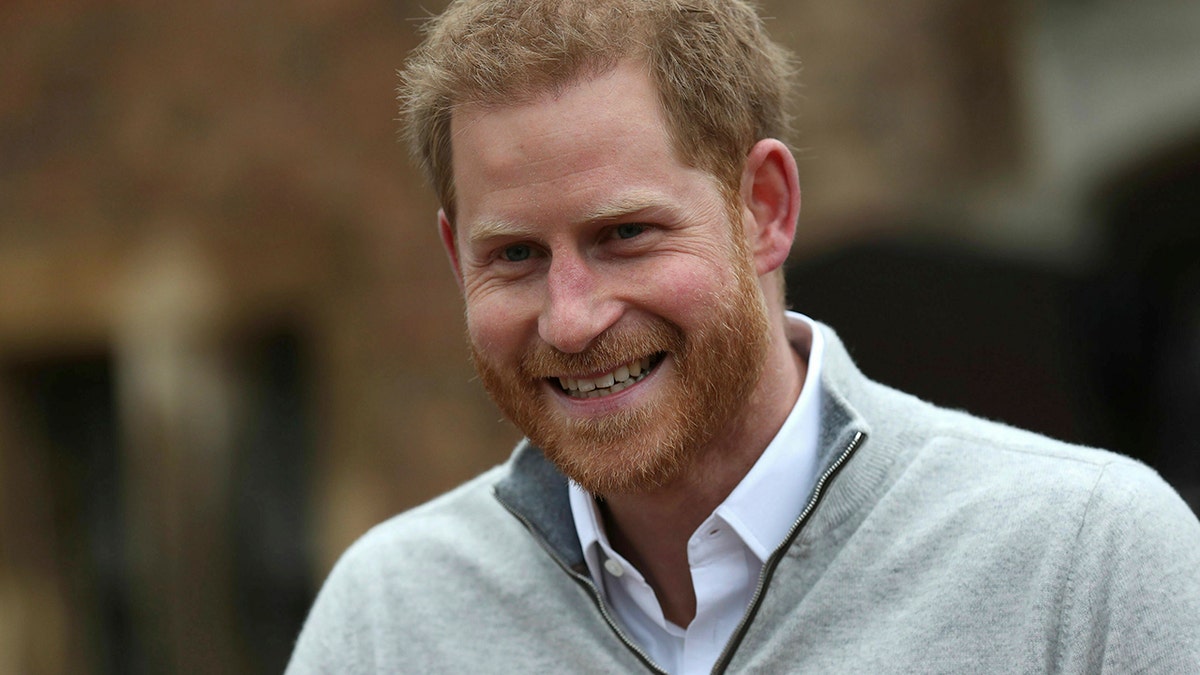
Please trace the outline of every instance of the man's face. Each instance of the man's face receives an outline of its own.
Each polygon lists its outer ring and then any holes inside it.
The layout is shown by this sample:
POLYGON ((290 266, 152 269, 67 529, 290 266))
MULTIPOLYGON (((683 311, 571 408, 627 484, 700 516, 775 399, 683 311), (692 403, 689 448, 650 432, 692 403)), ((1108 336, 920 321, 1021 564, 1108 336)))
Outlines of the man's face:
POLYGON ((570 477, 595 494, 644 491, 674 481, 705 452, 710 442, 738 419, 761 374, 768 345, 768 323, 760 286, 749 259, 740 211, 731 207, 710 175, 682 164, 673 152, 653 85, 638 65, 627 62, 607 74, 523 105, 463 108, 454 114, 452 129, 458 214, 455 232, 441 225, 465 293, 469 342, 483 384, 504 413, 570 477))

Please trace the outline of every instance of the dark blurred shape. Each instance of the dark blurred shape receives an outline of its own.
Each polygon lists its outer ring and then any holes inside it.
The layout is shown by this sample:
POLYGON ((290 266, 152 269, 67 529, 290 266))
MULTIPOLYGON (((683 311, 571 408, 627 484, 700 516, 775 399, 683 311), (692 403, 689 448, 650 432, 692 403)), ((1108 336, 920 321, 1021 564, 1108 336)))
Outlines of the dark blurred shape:
MULTIPOLYGON (((238 360, 241 404, 227 482, 230 506, 216 532, 228 532, 229 545, 211 546, 208 530, 182 530, 183 539, 159 549, 150 565, 136 562, 147 533, 128 495, 127 477, 137 473, 138 456, 121 453, 114 359, 108 354, 81 354, 31 360, 0 368, 0 380, 8 383, 9 399, 30 446, 5 467, 10 485, 20 492, 9 496, 6 541, 24 544, 6 552, 3 569, 55 590, 57 635, 45 639, 61 653, 53 670, 131 675, 174 672, 182 665, 210 672, 282 672, 313 596, 315 563, 309 540, 295 535, 312 527, 309 494, 313 448, 308 382, 308 359, 299 333, 283 327, 252 334, 231 349, 238 360), (174 603, 194 594, 233 597, 228 615, 215 618, 232 630, 211 632, 211 615, 188 613, 174 603), (177 594, 175 574, 196 562, 224 571, 205 575, 212 585, 177 594), (147 602, 146 586, 169 589, 169 595, 147 602), (190 648, 172 639, 179 630, 189 637, 190 648), (212 660, 214 652, 225 655, 219 663, 212 660)), ((162 503, 167 521, 187 520, 206 506, 190 503, 183 512, 162 503)), ((203 492, 191 491, 188 498, 203 497, 203 492)))
POLYGON ((1195 426, 1200 409, 1200 138, 1165 151, 1117 176, 1098 192, 1096 212, 1110 243, 1104 265, 1082 286, 1075 311, 1084 339, 1080 344, 1090 363, 1090 381, 1098 400, 1093 420, 1098 430, 1112 445, 1147 461, 1182 491, 1194 508, 1200 507, 1200 433, 1195 426))
POLYGON ((122 512, 121 474, 112 359, 108 354, 83 354, 18 364, 3 373, 11 382, 15 407, 26 422, 27 433, 42 441, 33 450, 41 452, 25 463, 24 487, 31 499, 18 506, 31 523, 48 517, 52 524, 50 541, 37 537, 22 538, 30 547, 9 554, 15 567, 36 566, 35 573, 53 578, 67 596, 64 637, 70 648, 67 664, 89 663, 99 673, 146 673, 143 651, 137 647, 131 623, 131 600, 126 554, 126 530, 122 512))
POLYGON ((795 265, 788 273, 789 299, 794 308, 835 327, 866 374, 875 379, 938 404, 961 409, 1077 443, 1090 441, 1085 420, 1086 402, 1080 400, 1081 365, 1073 357, 1075 338, 1063 315, 1073 282, 1061 273, 1024 262, 1003 259, 941 245, 897 240, 863 244, 795 265))
POLYGON ((317 580, 310 577, 315 566, 309 540, 295 535, 313 528, 309 499, 314 439, 311 422, 308 359, 299 336, 293 330, 272 331, 248 350, 242 372, 247 376, 249 399, 244 410, 247 419, 234 466, 232 523, 235 603, 239 635, 251 661, 251 672, 274 673, 283 671, 312 599, 317 580))

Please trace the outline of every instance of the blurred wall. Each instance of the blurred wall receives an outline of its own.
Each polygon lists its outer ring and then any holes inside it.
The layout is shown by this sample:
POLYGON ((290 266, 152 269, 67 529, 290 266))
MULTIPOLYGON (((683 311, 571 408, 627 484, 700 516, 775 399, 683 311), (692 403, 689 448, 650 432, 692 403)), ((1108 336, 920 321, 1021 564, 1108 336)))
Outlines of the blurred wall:
MULTIPOLYGON (((458 295, 434 232, 435 203, 396 139, 395 76, 423 18, 445 3, 339 1, 182 3, 16 2, 0 7, 0 597, 0 673, 278 672, 316 588, 342 549, 374 523, 443 491, 506 456, 517 436, 485 399, 467 363, 458 295)), ((771 32, 794 49, 803 64, 794 107, 804 206, 790 283, 793 305, 839 327, 869 371, 932 398, 1076 440, 1117 444, 1186 476, 1198 474, 1142 432, 1185 419, 1133 415, 1111 392, 1143 386, 1147 408, 1189 410, 1189 364, 1200 342, 1194 212, 1181 195, 1194 194, 1200 114, 1200 16, 1188 0, 1012 2, 774 0, 764 3, 771 32), (1173 354, 1145 363, 1129 359, 1139 349, 1173 354)))

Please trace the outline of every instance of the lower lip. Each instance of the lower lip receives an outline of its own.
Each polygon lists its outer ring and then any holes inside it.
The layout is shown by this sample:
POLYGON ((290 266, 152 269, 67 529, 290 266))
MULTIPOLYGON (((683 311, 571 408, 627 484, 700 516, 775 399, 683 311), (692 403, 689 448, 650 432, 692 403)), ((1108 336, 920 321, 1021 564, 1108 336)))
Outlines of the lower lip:
POLYGON ((601 397, 593 398, 578 398, 569 396, 559 385, 545 381, 544 386, 552 391, 560 401, 574 413, 587 416, 601 416, 615 411, 630 404, 629 397, 638 397, 648 384, 657 379, 659 374, 672 358, 668 354, 656 364, 649 373, 633 384, 616 393, 601 397))

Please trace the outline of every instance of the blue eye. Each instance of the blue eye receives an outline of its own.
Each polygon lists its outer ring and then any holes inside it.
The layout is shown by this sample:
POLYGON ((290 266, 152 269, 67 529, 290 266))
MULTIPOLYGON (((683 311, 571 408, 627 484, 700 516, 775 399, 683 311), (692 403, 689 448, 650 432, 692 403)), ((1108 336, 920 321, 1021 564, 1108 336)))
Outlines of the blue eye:
POLYGON ((520 262, 526 260, 533 254, 530 246, 523 244, 517 244, 505 248, 501 254, 504 260, 511 262, 520 262))
POLYGON ((625 223, 617 226, 615 232, 616 236, 621 239, 629 239, 637 236, 646 230, 646 226, 641 224, 633 223, 625 223))

